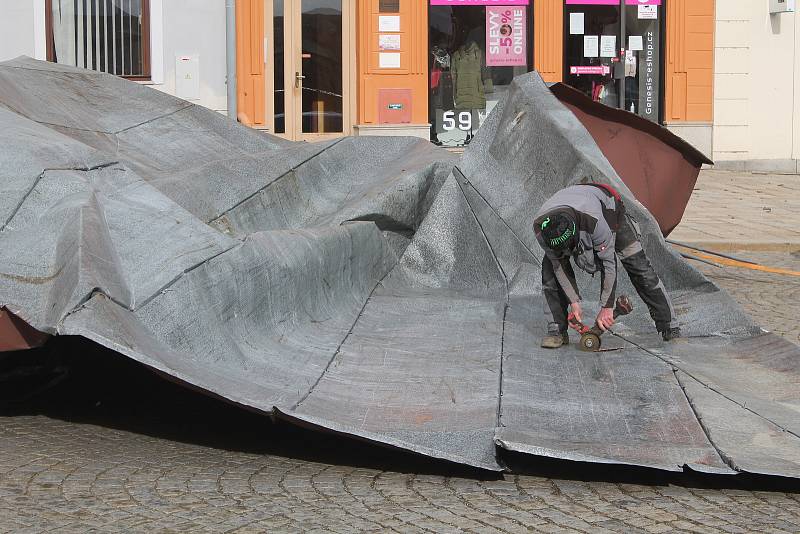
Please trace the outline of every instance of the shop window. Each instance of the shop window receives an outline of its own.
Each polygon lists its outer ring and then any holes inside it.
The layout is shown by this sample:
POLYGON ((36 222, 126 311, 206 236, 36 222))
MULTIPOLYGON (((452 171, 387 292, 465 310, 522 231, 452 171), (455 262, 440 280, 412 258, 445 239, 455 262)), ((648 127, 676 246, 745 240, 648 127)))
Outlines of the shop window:
POLYGON ((566 0, 565 13, 565 44, 564 81, 583 92, 594 100, 610 106, 625 109, 655 122, 659 122, 662 101, 661 80, 662 65, 661 56, 662 46, 661 42, 663 11, 662 0, 576 0, 566 0))
POLYGON ((442 0, 431 0, 429 13, 430 29, 429 79, 431 139, 436 144, 448 146, 461 146, 468 144, 488 115, 506 92, 515 76, 531 70, 531 40, 529 36, 530 15, 528 1, 512 0, 505 2, 474 2, 481 5, 441 5, 450 3, 442 0), (505 3, 514 5, 496 5, 505 3))
POLYGON ((139 79, 150 79, 149 26, 149 0, 46 0, 46 26, 49 61, 139 79))

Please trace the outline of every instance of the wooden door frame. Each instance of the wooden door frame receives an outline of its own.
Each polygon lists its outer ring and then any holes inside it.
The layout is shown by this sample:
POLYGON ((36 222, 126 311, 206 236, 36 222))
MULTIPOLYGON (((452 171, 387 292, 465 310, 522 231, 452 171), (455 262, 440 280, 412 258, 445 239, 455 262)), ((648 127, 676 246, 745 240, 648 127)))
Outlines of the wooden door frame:
POLYGON ((298 141, 318 141, 352 135, 357 102, 356 37, 357 26, 356 15, 356 0, 342 0, 342 121, 343 131, 339 133, 306 134, 302 133, 302 102, 295 85, 295 72, 300 72, 302 68, 301 56, 302 52, 301 15, 301 0, 284 0, 284 111, 285 133, 275 133, 274 126, 274 51, 273 4, 272 0, 265 0, 264 19, 267 74, 265 78, 266 89, 265 93, 267 118, 266 123, 268 130, 275 135, 298 141))
POLYGON ((264 41, 263 45, 264 49, 265 71, 265 122, 266 130, 274 135, 285 136, 285 134, 279 134, 275 133, 275 123, 274 118, 275 114, 274 95, 275 88, 274 77, 275 62, 274 59, 274 5, 272 0, 264 0, 264 41))

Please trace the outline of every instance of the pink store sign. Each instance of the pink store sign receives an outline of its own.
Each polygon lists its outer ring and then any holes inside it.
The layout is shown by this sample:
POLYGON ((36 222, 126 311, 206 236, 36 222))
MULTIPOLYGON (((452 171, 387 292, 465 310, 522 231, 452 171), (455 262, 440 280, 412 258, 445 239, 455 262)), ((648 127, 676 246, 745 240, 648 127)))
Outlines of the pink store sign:
POLYGON ((486 26, 486 66, 526 66, 526 38, 525 9, 521 7, 509 6, 487 6, 485 18, 486 26))
POLYGON ((525 6, 529 5, 529 0, 430 0, 430 5, 459 6, 475 6, 479 5, 492 6, 525 6))
MULTIPOLYGON (((566 0, 566 5, 620 5, 620 0, 566 0)), ((626 5, 662 5, 662 0, 626 0, 626 5)))
POLYGON ((610 73, 610 67, 606 66, 570 66, 570 74, 575 75, 605 75, 610 73))

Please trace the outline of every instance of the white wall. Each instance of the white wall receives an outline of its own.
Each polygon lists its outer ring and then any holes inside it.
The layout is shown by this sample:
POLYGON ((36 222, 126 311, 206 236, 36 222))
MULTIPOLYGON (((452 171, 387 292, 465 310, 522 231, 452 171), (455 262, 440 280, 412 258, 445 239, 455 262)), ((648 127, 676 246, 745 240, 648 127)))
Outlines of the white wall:
MULTIPOLYGON (((225 0, 151 0, 151 59, 152 81, 148 85, 171 94, 175 93, 175 56, 194 55, 199 56, 200 82, 200 98, 194 102, 212 109, 225 112, 227 105, 225 47, 225 0)), ((0 62, 23 55, 45 60, 44 0, 0 0, 0 62)))
POLYGON ((716 0, 715 68, 714 147, 713 159, 717 161, 740 160, 791 160, 800 154, 800 58, 799 12, 769 15, 768 0, 716 0))
POLYGON ((794 118, 793 141, 793 159, 800 160, 800 14, 795 13, 794 30, 795 35, 794 44, 795 57, 794 68, 794 110, 793 114, 794 118))
MULTIPOLYGON (((160 48, 163 68, 162 74, 154 71, 154 87, 171 94, 175 94, 175 57, 185 55, 195 55, 199 57, 200 82, 200 99, 194 102, 218 111, 225 111, 227 107, 226 73, 225 4, 224 0, 151 0, 154 23, 151 28, 154 40, 153 55, 157 54, 160 48), (158 36, 158 23, 156 9, 161 11, 162 35, 158 36), (161 44, 157 43, 161 37, 161 44)), ((153 56, 153 66, 158 63, 153 56)))
POLYGON ((36 56, 36 20, 33 0, 0 0, 0 61, 12 59, 21 55, 26 55, 32 57, 36 56))

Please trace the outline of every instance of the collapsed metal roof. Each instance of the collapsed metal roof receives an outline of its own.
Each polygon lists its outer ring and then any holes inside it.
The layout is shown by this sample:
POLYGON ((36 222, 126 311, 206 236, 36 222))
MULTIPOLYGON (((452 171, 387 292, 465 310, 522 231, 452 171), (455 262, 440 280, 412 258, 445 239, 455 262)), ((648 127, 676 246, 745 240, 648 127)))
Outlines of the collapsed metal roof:
MULTIPOLYGON (((718 473, 750 472, 800 478, 800 348, 760 329, 729 297, 666 246, 657 223, 627 189, 585 128, 534 73, 517 79, 459 161, 419 139, 359 137, 314 144, 289 142, 242 127, 211 111, 109 75, 20 58, 0 64, 0 306, 41 333, 83 336, 184 382, 234 402, 281 417, 435 457, 492 470, 501 470, 496 447, 553 458, 718 473), (532 214, 556 190, 586 179, 609 183, 623 192, 628 209, 641 223, 646 252, 674 297, 686 339, 665 345, 655 333, 642 304, 615 329, 626 340, 622 352, 585 353, 572 346, 555 352, 537 348, 543 327, 539 248, 531 231, 532 214)), ((580 281, 590 312, 599 290, 589 277, 580 281)), ((625 276, 620 276, 620 292, 635 293, 625 276)))

